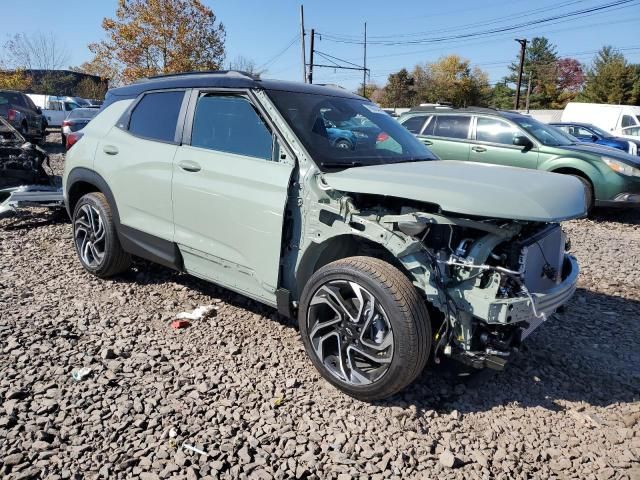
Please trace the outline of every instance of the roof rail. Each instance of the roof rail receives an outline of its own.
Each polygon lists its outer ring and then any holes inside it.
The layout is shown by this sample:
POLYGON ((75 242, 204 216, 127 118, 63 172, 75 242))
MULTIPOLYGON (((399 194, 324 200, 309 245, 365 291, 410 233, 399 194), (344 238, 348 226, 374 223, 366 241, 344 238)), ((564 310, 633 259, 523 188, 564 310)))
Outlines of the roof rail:
POLYGON ((237 70, 208 70, 206 71, 194 71, 171 73, 155 75, 143 78, 136 81, 133 83, 139 83, 151 80, 180 77, 184 76, 207 75, 217 75, 248 78, 255 81, 259 81, 260 77, 251 73, 237 70))
POLYGON ((496 112, 505 111, 492 107, 475 107, 477 106, 462 107, 462 108, 445 105, 431 105, 425 106, 422 105, 414 107, 409 110, 413 112, 418 111, 424 111, 429 112, 433 111, 454 110, 458 112, 496 112))

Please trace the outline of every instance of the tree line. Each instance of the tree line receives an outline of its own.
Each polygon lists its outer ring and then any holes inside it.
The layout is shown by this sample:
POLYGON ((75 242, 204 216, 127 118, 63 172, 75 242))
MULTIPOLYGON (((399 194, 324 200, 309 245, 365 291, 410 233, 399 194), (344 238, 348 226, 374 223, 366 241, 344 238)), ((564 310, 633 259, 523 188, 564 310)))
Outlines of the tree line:
MULTIPOLYGON (((603 46, 588 66, 574 58, 560 57, 557 53, 557 47, 544 37, 537 37, 532 39, 525 53, 523 78, 521 90, 521 109, 525 105, 524 101, 529 81, 531 82, 529 103, 530 109, 562 109, 570 101, 640 105, 640 64, 630 64, 621 52, 610 46, 603 46)), ((510 73, 494 85, 490 85, 487 73, 477 67, 471 67, 471 62, 456 55, 447 55, 435 61, 418 64, 410 71, 405 68, 389 75, 385 85, 368 84, 365 93, 360 87, 358 94, 366 93, 373 100, 385 107, 408 107, 423 103, 449 103, 457 107, 472 106, 488 106, 505 109, 513 109, 519 68, 519 58, 509 65, 510 73)))
MULTIPOLYGON (((93 55, 92 59, 78 66, 66 69, 108 79, 111 87, 131 82, 143 77, 170 73, 199 70, 219 70, 225 57, 225 32, 223 24, 218 21, 214 13, 199 0, 119 0, 114 18, 104 18, 101 24, 107 39, 87 45, 93 55)), ((67 65, 69 56, 64 46, 58 44, 53 34, 17 34, 6 41, 0 54, 0 87, 49 94, 68 90, 70 77, 59 71, 67 65), (35 69, 50 72, 36 79, 27 73, 35 69)), ((103 84, 85 79, 75 86, 74 95, 90 98, 102 98, 106 92, 103 84)), ((247 69, 255 68, 254 63, 243 57, 237 57, 233 63, 247 69)))
MULTIPOLYGON (((103 18, 102 25, 106 39, 87 45, 94 58, 78 66, 67 69, 109 79, 109 86, 113 87, 152 75, 199 70, 217 70, 223 67, 226 35, 224 26, 212 11, 199 0, 119 0, 114 18, 103 18)), ((530 80, 530 109, 557 109, 574 100, 602 103, 640 104, 640 65, 629 63, 621 52, 610 46, 603 47, 588 66, 574 58, 558 56, 557 47, 544 37, 532 38, 526 50, 521 98, 525 97, 530 80)), ((495 84, 490 83, 487 73, 460 56, 453 54, 415 65, 412 69, 403 68, 389 75, 384 85, 370 84, 358 91, 385 107, 406 107, 424 103, 446 102, 458 106, 490 106, 509 109, 513 108, 519 63, 519 57, 509 66, 509 74, 495 84)), ((68 51, 50 34, 17 34, 9 39, 0 53, 0 88, 10 88, 51 94, 69 90, 70 76, 58 73, 31 78, 25 72, 36 69, 54 72, 68 63, 68 51)), ((106 83, 98 84, 88 79, 73 86, 76 95, 91 98, 100 98, 105 94, 106 83)), ((261 73, 251 59, 239 57, 228 63, 227 67, 261 73)))

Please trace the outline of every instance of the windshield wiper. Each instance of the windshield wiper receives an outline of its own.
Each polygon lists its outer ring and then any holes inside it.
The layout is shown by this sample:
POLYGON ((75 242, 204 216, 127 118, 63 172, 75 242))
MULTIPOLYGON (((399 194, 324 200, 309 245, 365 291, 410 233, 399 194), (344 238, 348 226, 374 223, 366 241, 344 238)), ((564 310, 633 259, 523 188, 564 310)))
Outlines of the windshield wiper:
POLYGON ((413 158, 403 159, 392 162, 392 163, 396 164, 405 163, 411 163, 429 161, 435 160, 432 158, 423 157, 421 158, 413 158))
POLYGON ((354 161, 350 161, 352 162, 321 162, 321 166, 329 168, 345 168, 360 167, 364 165, 362 162, 354 161))

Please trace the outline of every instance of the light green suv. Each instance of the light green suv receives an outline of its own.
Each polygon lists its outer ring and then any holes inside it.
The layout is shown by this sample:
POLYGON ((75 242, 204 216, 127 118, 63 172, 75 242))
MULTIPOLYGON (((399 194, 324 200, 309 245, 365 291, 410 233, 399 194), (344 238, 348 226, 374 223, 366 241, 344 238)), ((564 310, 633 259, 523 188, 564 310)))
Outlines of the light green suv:
POLYGON ((134 255, 219 284, 273 307, 286 316, 297 315, 302 340, 314 365, 329 382, 363 401, 384 398, 401 390, 418 376, 430 358, 453 357, 476 367, 501 368, 515 347, 574 294, 579 269, 574 258, 565 252, 565 236, 558 222, 585 214, 585 192, 581 183, 567 176, 462 162, 441 162, 399 123, 367 100, 339 89, 255 78, 238 72, 184 74, 153 78, 110 91, 101 112, 76 137, 67 157, 63 182, 66 206, 73 223, 73 242, 83 268, 102 278, 126 271, 134 255), (348 146, 336 143, 335 138, 352 138, 348 146))
POLYGON ((402 115, 399 121, 443 160, 461 160, 542 170, 572 175, 582 181, 588 193, 588 210, 593 206, 622 207, 640 207, 640 158, 611 148, 580 142, 555 128, 518 113, 488 109, 471 108, 465 109, 447 109, 428 107, 418 107, 402 115))

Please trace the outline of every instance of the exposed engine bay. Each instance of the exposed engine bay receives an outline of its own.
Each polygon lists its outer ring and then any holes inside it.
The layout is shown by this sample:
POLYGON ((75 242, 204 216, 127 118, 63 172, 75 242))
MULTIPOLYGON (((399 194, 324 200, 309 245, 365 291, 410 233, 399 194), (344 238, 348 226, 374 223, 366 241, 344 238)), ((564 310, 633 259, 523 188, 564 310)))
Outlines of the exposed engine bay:
MULTIPOLYGON (((435 205, 411 203, 405 201, 366 195, 343 196, 339 201, 341 209, 335 219, 342 219, 351 232, 380 244, 392 255, 387 258, 413 277, 413 283, 422 291, 430 311, 433 333, 433 353, 436 361, 445 356, 455 358, 478 368, 487 367, 501 369, 510 355, 530 333, 547 319, 574 294, 579 269, 574 258, 566 253, 569 245, 559 223, 469 217, 441 212, 435 205)), ((319 217, 326 216, 330 205, 322 206, 319 217)))

